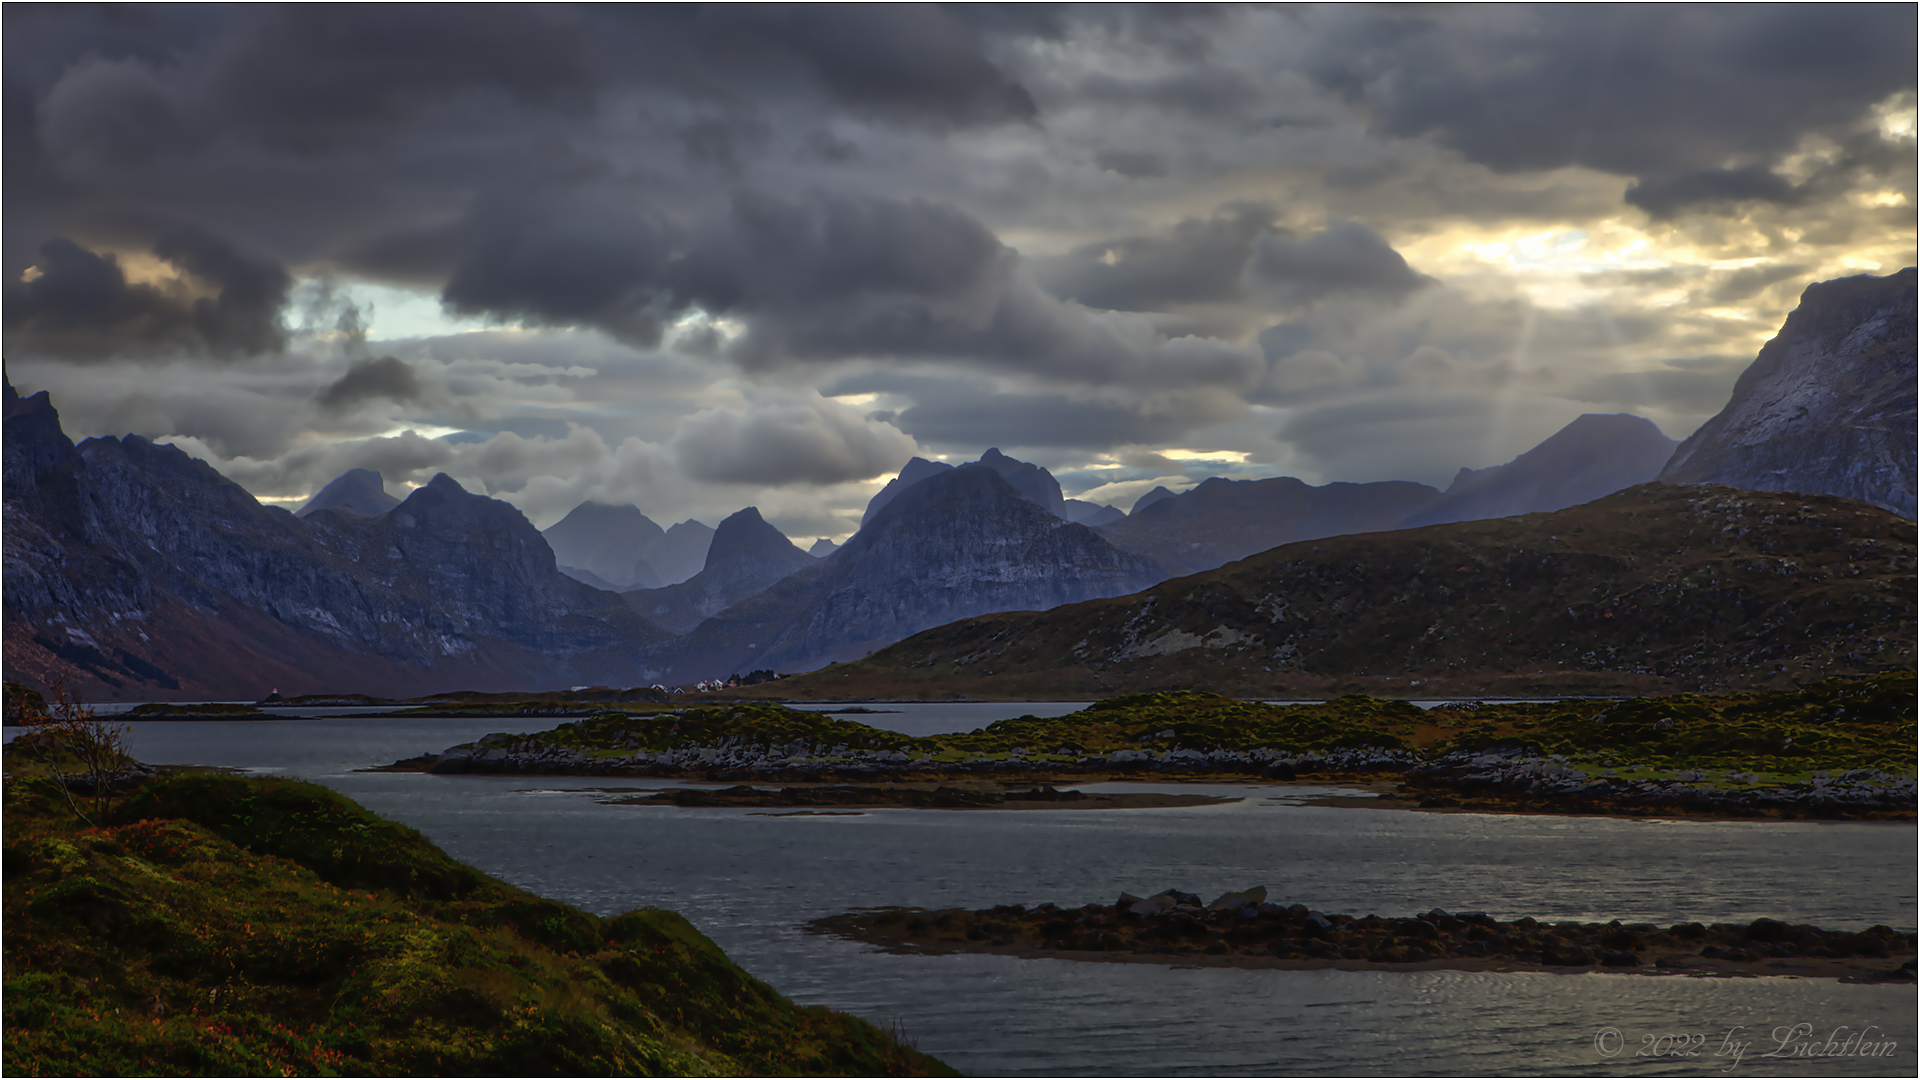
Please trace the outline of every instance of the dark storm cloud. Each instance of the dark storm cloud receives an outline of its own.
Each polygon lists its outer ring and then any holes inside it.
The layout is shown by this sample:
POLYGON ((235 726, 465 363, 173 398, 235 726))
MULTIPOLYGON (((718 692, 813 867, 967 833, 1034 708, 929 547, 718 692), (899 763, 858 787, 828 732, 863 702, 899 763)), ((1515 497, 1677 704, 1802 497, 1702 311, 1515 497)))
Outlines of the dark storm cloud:
POLYGON ((1175 304, 1234 301, 1245 294, 1242 275, 1253 252, 1256 238, 1273 230, 1274 211, 1269 207, 1250 204, 1231 204, 1206 220, 1190 219, 1178 223, 1166 236, 1132 237, 1086 244, 1067 254, 1035 261, 1035 274, 1052 294, 1100 308, 1136 311, 1162 311, 1175 304))
POLYGON ((1200 390, 1121 399, 1084 398, 1056 392, 1005 393, 957 381, 921 387, 918 403, 900 412, 893 422, 920 442, 975 451, 990 445, 1103 449, 1134 444, 1164 445, 1202 427, 1243 416, 1246 412, 1237 397, 1200 390))
POLYGON ((701 10, 698 21, 707 49, 744 67, 787 66, 801 70, 839 103, 878 117, 945 124, 967 124, 1033 120, 1038 112, 1030 95, 988 60, 975 30, 946 10, 922 5, 825 5, 785 6, 719 5, 701 10))
POLYGON ((1761 201, 1789 207, 1802 201, 1805 194, 1783 177, 1761 166, 1747 166, 1735 169, 1713 169, 1632 185, 1625 194, 1625 202, 1645 209, 1654 219, 1668 219, 1688 210, 1704 207, 1723 207, 1739 203, 1761 201))
POLYGON ((1279 302, 1299 307, 1334 293, 1358 293, 1396 300, 1432 282, 1417 272, 1375 232, 1356 222, 1338 222, 1313 235, 1298 239, 1284 234, 1265 235, 1257 243, 1251 269, 1253 278, 1269 288, 1279 302))
POLYGON ((524 319, 551 326, 591 325, 633 344, 651 345, 661 337, 658 304, 661 273, 671 252, 673 234, 671 225, 630 205, 561 194, 541 200, 519 199, 481 206, 457 231, 462 236, 447 246, 464 248, 442 292, 443 303, 457 313, 524 319))
POLYGON ((230 243, 191 226, 162 234, 152 252, 213 295, 193 295, 184 283, 176 289, 129 281, 116 256, 92 252, 62 237, 41 244, 31 279, 10 280, 5 289, 5 320, 9 346, 79 358, 147 353, 158 358, 186 353, 226 357, 276 351, 286 344, 281 319, 292 277, 276 263, 240 253, 230 243))
POLYGON ((341 411, 365 401, 383 398, 397 403, 418 400, 423 390, 416 373, 410 365, 392 356, 356 361, 343 376, 323 389, 316 399, 324 409, 341 411))
POLYGON ((1645 180, 1670 179, 1724 167, 1728 158, 1776 155, 1792 148, 1807 131, 1849 127, 1873 104, 1912 84, 1916 61, 1916 13, 1912 5, 1624 5, 1342 10, 1333 31, 1321 39, 1310 69, 1321 83, 1369 106, 1374 130, 1398 136, 1431 135, 1476 161, 1503 172, 1583 164, 1645 180))

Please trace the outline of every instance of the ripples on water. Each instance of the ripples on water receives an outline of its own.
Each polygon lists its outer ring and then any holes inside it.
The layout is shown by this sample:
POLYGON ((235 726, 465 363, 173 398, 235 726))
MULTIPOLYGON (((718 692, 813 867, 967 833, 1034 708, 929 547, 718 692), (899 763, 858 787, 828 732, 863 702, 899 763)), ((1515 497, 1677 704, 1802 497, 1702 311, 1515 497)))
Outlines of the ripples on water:
MULTIPOLYGON (((228 765, 296 774, 331 785, 375 810, 421 829, 452 854, 513 883, 605 915, 645 904, 679 909, 753 973, 795 999, 900 1024, 919 1046, 969 1073, 997 1075, 1441 1074, 1914 1075, 1915 988, 1781 978, 1727 980, 1604 974, 1268 971, 967 956, 895 956, 797 930, 806 919, 863 905, 981 906, 1052 901, 1068 906, 1176 886, 1206 895, 1261 883, 1273 899, 1340 913, 1405 915, 1435 907, 1556 921, 1732 922, 1767 916, 1831 927, 1916 926, 1914 829, 1908 825, 1670 821, 1418 813, 1295 805, 1271 787, 1181 784, 1178 788, 1244 796, 1240 803, 1172 810, 949 812, 885 809, 850 817, 772 817, 725 809, 602 806, 580 788, 659 785, 581 778, 440 777, 349 770, 442 748, 515 723, 536 731, 548 721, 399 721, 335 718, 282 723, 134 723, 135 754, 147 760, 228 765), (1894 1058, 1763 1060, 1772 1028, 1806 1021, 1820 1030, 1873 1025, 1899 1045, 1894 1058), (1694 1059, 1634 1059, 1643 1035, 1710 1035, 1694 1059), (1752 1044, 1742 1062, 1714 1054, 1734 1027, 1752 1044), (1593 1039, 1606 1026, 1622 1033, 1621 1054, 1603 1059, 1593 1039)), ((1011 710, 976 719, 909 705, 899 713, 849 717, 898 729, 987 722, 1011 710)), ((1124 784, 1110 790, 1169 790, 1169 785, 1124 784)))

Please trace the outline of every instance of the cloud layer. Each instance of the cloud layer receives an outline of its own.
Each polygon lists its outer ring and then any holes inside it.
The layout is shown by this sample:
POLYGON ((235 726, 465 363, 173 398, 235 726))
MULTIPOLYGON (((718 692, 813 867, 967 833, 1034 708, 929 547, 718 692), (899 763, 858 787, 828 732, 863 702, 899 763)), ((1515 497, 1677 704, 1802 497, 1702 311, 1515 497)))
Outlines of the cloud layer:
POLYGON ((9 6, 5 11, 5 339, 10 377, 25 390, 51 389, 76 434, 138 433, 183 444, 264 497, 298 500, 348 467, 378 468, 398 485, 446 471, 551 522, 586 497, 633 502, 658 519, 717 518, 752 503, 792 535, 842 535, 884 478, 914 453, 970 459, 992 444, 1047 464, 1081 491, 1138 492, 1178 474, 1445 481, 1456 468, 1503 462, 1584 411, 1638 411, 1678 438, 1705 419, 1810 280, 1900 269, 1914 251, 1915 11, 1902 5, 1363 7, 128 7, 9 6))

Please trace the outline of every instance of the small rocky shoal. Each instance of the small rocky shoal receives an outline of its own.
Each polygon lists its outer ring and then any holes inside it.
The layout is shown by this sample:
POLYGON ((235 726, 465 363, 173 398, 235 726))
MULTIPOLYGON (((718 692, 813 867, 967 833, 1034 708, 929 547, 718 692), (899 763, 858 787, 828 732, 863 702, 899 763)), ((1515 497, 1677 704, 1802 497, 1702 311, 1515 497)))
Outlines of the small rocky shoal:
POLYGON ((684 807, 795 807, 843 809, 897 807, 932 809, 1111 809, 1201 805, 1240 801, 1234 798, 1191 794, 1138 793, 1090 794, 1075 790, 1060 791, 1049 785, 1026 790, 1004 791, 936 785, 868 786, 828 784, 769 789, 740 785, 724 789, 681 788, 603 800, 620 805, 672 805, 684 807))
POLYGON ((1264 889, 1257 888, 1204 903, 1199 896, 1170 889, 1147 899, 1123 894, 1115 904, 1077 907, 1005 905, 981 910, 869 909, 813 920, 807 929, 908 953, 981 952, 1074 959, 1293 968, 1441 968, 1583 970, 1712 975, 1791 975, 1866 980, 1913 980, 1915 935, 1878 926, 1862 931, 1831 931, 1764 918, 1743 924, 1542 923, 1529 917, 1503 922, 1484 914, 1434 911, 1406 918, 1322 914, 1307 907, 1266 902, 1264 889))

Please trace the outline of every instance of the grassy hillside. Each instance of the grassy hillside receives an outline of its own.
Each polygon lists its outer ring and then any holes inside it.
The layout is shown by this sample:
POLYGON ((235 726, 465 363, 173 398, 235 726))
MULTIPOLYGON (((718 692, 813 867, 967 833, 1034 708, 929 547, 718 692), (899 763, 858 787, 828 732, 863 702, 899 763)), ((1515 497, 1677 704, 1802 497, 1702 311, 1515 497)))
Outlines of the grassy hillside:
POLYGON ((11 1075, 606 1075, 946 1075, 945 1067, 853 1016, 795 1005, 747 974, 677 914, 648 908, 605 919, 514 889, 448 857, 416 832, 378 817, 325 788, 295 781, 175 776, 149 783, 122 804, 103 828, 80 829, 48 781, 13 779, 5 793, 5 916, 4 1071, 11 1075))
POLYGON ((1834 497, 1649 483, 1564 511, 1295 543, 1135 594, 1035 612, 1010 612, 965 619, 903 639, 863 659, 738 692, 795 699, 1100 698, 1140 691, 1203 688, 1240 697, 1331 697, 1348 693, 1409 697, 1610 695, 1794 686, 1824 677, 1913 668, 1915 660, 1915 524, 1866 503, 1834 497))

